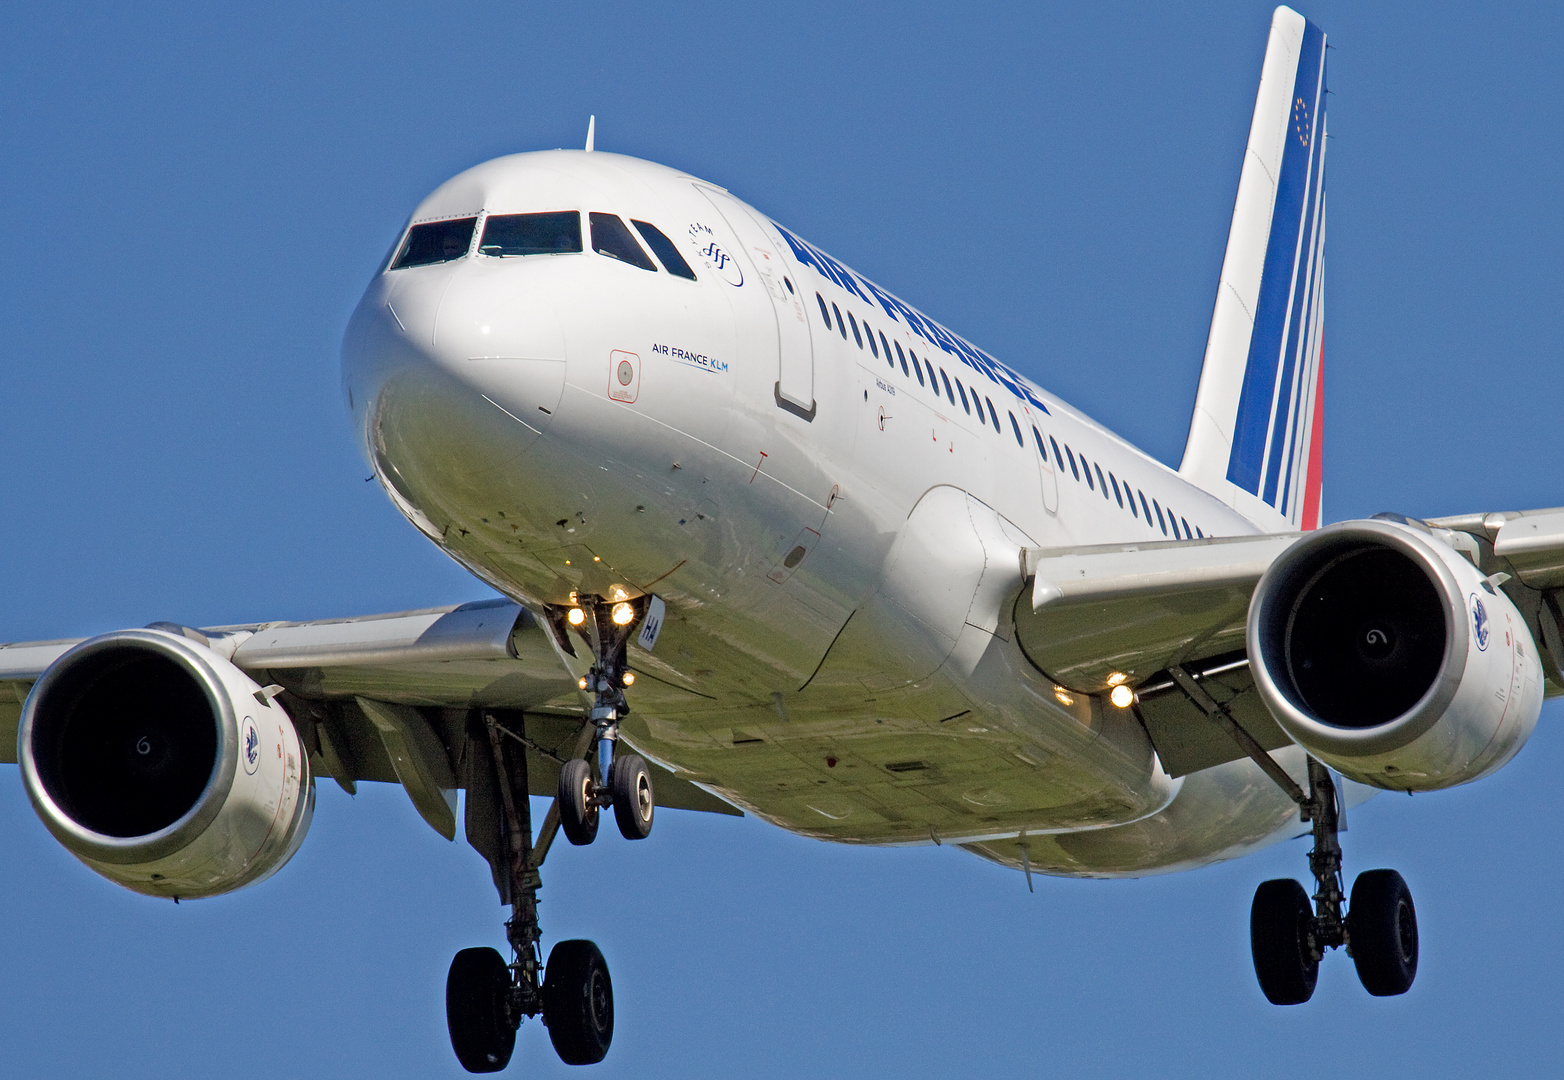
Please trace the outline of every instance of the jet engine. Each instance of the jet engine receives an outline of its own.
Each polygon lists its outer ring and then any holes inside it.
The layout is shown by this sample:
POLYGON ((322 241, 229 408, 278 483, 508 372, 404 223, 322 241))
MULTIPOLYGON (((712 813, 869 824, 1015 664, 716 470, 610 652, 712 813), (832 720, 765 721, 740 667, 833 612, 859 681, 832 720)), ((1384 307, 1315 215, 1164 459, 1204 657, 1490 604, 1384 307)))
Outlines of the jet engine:
POLYGON ((1316 757, 1354 780, 1390 790, 1433 790, 1468 782, 1492 772, 1512 758, 1530 735, 1540 715, 1543 687, 1538 651, 1517 608, 1484 574, 1433 531, 1402 519, 1343 522, 1317 531, 1288 548, 1265 572, 1250 602, 1246 641, 1257 690, 1285 733, 1316 757))
POLYGON ((307 755, 285 710, 230 661, 197 641, 155 628, 112 633, 85 641, 60 657, 37 681, 22 714, 17 754, 29 798, 46 827, 73 854, 101 875, 141 894, 182 899, 218 895, 264 879, 285 864, 303 841, 314 809, 314 788, 307 755))

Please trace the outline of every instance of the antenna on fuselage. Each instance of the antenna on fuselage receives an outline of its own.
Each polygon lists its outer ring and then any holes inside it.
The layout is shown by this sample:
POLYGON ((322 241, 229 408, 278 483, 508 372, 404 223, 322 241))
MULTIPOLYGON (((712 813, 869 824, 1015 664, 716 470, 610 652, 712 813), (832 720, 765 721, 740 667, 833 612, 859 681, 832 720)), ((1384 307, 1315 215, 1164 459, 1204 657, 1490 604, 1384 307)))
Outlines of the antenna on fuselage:
POLYGON ((589 125, 584 149, 588 152, 594 151, 595 135, 595 114, 589 117, 589 125))

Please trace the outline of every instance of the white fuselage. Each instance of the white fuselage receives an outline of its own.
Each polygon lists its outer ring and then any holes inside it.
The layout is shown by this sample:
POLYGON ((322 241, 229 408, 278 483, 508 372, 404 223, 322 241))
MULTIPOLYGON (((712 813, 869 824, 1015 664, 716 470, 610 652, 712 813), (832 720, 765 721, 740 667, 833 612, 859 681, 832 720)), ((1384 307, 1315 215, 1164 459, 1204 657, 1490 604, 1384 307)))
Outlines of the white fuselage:
POLYGON ((411 223, 478 217, 472 250, 448 261, 380 272, 369 286, 344 342, 344 386, 364 450, 397 506, 446 552, 500 592, 534 608, 615 582, 664 597, 669 618, 653 652, 631 651, 641 679, 624 732, 639 750, 783 827, 824 838, 870 843, 964 842, 990 857, 1015 862, 1019 842, 1036 868, 1061 874, 1130 874, 1200 864, 1261 844, 1296 817, 1290 802, 1246 760, 1171 781, 1132 714, 1058 689, 1019 650, 1008 614, 1021 586, 1020 549, 1257 533, 1258 528, 1227 505, 718 189, 666 167, 601 152, 558 151, 502 157, 460 174, 423 201, 411 223), (551 211, 597 212, 657 225, 695 270, 695 281, 593 252, 495 257, 478 251, 487 216, 551 211))

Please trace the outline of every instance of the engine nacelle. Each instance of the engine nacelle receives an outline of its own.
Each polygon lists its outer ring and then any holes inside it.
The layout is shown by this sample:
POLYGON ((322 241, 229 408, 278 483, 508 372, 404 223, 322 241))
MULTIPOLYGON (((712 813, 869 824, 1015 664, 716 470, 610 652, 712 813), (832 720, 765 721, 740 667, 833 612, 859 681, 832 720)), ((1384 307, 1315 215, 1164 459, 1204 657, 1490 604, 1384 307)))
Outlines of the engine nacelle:
POLYGON ((191 898, 223 894, 264 879, 285 864, 303 841, 314 809, 314 787, 307 756, 289 717, 256 683, 226 659, 197 642, 169 632, 149 629, 109 633, 74 646, 42 675, 26 702, 19 731, 18 756, 27 792, 42 821, 61 844, 98 873, 134 891, 152 896, 191 898))
POLYGON ((1373 519, 1335 524, 1298 541, 1269 567, 1252 597, 1247 624, 1247 646, 1257 690, 1284 731, 1312 755, 1354 780, 1390 790, 1434 790, 1476 780, 1511 760, 1530 735, 1540 714, 1543 688, 1537 649, 1516 606, 1462 555, 1431 533, 1398 521, 1373 519))

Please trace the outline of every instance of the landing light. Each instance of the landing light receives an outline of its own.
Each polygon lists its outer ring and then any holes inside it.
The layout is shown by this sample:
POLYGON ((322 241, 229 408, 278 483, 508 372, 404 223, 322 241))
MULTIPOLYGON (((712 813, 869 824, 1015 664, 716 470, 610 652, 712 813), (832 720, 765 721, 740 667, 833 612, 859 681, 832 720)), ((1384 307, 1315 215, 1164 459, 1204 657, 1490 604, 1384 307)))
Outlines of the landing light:
POLYGON ((634 610, 630 604, 621 602, 614 605, 611 615, 613 621, 616 625, 623 626, 629 624, 635 616, 634 610))
POLYGON ((1110 694, 1110 700, 1115 707, 1122 709, 1127 708, 1133 703, 1135 696, 1131 688, 1122 684, 1114 686, 1110 694))
POLYGON ((1055 686, 1055 698, 1062 704, 1066 706, 1070 706, 1074 704, 1074 698, 1063 686, 1055 686))
POLYGON ((570 625, 579 627, 585 622, 585 615, 583 610, 579 608, 572 608, 567 615, 567 619, 570 625))
POLYGON ((629 687, 635 682, 635 676, 633 672, 627 671, 622 675, 622 682, 624 686, 629 687))
POLYGON ((1108 675, 1106 682, 1111 687, 1116 687, 1126 682, 1128 678, 1127 674, 1120 672, 1113 672, 1108 675))
POLYGON ((584 676, 578 679, 578 688, 583 691, 587 690, 589 686, 589 679, 584 676))

